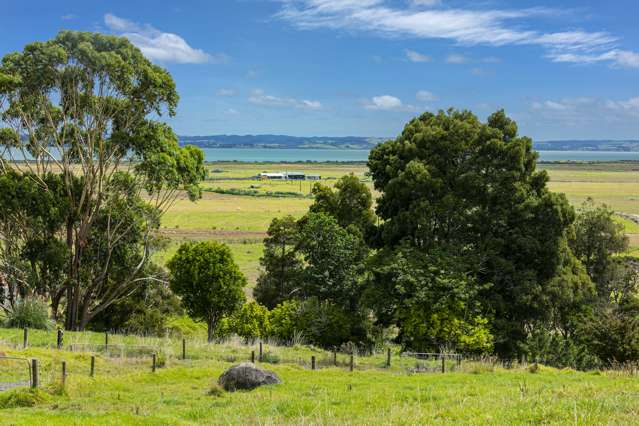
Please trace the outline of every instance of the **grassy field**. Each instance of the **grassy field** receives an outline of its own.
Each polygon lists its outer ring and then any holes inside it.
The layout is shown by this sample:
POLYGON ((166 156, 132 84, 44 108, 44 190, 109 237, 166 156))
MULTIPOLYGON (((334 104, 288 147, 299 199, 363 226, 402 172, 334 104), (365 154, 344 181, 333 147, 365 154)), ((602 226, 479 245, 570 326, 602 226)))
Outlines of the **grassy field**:
MULTIPOLYGON (((314 182, 278 181, 266 181, 255 178, 259 173, 285 171, 321 175, 323 185, 333 185, 338 178, 346 174, 353 173, 373 188, 365 164, 326 164, 310 163, 306 164, 240 163, 209 163, 209 179, 202 185, 206 189, 238 189, 268 192, 292 192, 300 194, 298 198, 256 197, 205 192, 202 200, 193 203, 184 198, 179 200, 163 218, 161 233, 171 238, 172 243, 165 252, 156 255, 156 260, 162 263, 170 258, 180 242, 187 240, 203 240, 212 239, 228 243, 233 251, 242 270, 253 284, 258 274, 259 257, 262 251, 261 242, 272 219, 286 215, 300 217, 305 214, 312 201, 308 196, 314 182)), ((548 171, 551 178, 550 185, 551 190, 565 193, 572 204, 578 208, 589 196, 599 203, 605 203, 616 211, 639 215, 639 163, 553 163, 539 164, 540 168, 548 171)), ((639 255, 639 225, 629 220, 618 218, 630 236, 632 255, 639 255)))
MULTIPOLYGON (((42 390, 34 394, 26 390, 0 391, 0 425, 45 425, 130 424, 141 425, 248 424, 393 424, 404 425, 427 424, 509 425, 540 424, 639 424, 639 382, 635 376, 619 372, 598 372, 586 373, 518 365, 509 370, 492 364, 466 361, 448 373, 411 373, 411 361, 394 353, 391 368, 385 368, 383 354, 367 357, 357 356, 355 372, 348 372, 345 355, 339 355, 339 367, 329 366, 330 354, 308 347, 281 347, 266 345, 265 350, 279 357, 279 362, 262 366, 276 372, 284 380, 282 384, 245 392, 211 394, 211 389, 219 376, 226 368, 248 359, 249 352, 256 347, 233 343, 210 345, 189 340, 187 361, 178 358, 179 340, 111 336, 110 344, 154 345, 165 349, 166 365, 152 374, 149 355, 136 358, 109 357, 96 351, 96 377, 89 377, 90 353, 34 347, 26 350, 11 349, 11 343, 20 339, 21 330, 0 329, 0 350, 11 356, 39 359, 42 390), (64 389, 59 385, 61 360, 66 360, 68 373, 64 389), (319 359, 319 370, 311 371, 307 363, 312 354, 319 359)), ((103 335, 91 333, 66 333, 66 341, 95 343, 97 349, 103 341, 103 335)), ((49 344, 56 340, 53 332, 31 332, 33 346, 49 344)), ((1 377, 7 370, 0 367, 0 381, 7 380, 1 377)))

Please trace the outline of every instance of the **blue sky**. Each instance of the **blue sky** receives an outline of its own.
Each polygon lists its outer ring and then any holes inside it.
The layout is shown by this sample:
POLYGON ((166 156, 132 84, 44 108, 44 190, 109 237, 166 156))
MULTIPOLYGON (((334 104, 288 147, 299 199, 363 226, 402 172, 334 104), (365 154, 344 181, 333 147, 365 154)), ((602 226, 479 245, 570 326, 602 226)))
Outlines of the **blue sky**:
POLYGON ((168 121, 182 135, 275 133, 305 136, 393 136, 399 133, 407 120, 423 111, 451 107, 471 109, 482 118, 501 107, 518 121, 522 133, 537 139, 639 139, 639 2, 635 0, 608 1, 578 0, 463 1, 453 0, 207 0, 164 3, 146 0, 70 1, 5 1, 0 21, 0 54, 4 55, 32 41, 50 39, 62 28, 125 35, 150 58, 171 71, 181 96, 177 117, 168 121))

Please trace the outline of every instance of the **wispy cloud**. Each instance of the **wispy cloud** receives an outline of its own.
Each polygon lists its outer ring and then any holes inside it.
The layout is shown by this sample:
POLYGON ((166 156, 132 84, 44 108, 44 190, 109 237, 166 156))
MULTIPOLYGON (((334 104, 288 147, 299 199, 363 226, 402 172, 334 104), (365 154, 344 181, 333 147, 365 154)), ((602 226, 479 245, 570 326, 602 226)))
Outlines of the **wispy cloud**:
POLYGON ((533 28, 534 19, 541 19, 551 14, 551 10, 540 8, 514 9, 492 9, 436 7, 438 2, 414 0, 399 7, 400 3, 389 0, 280 0, 283 4, 277 16, 300 29, 326 28, 368 32, 387 37, 399 37, 429 39, 447 39, 457 44, 469 46, 478 44, 494 46, 515 45, 534 45, 544 47, 552 60, 563 62, 607 62, 618 66, 639 67, 639 60, 635 51, 619 50, 617 37, 608 32, 575 30, 548 32, 533 28))
POLYGON ((412 50, 405 50, 405 54, 408 60, 412 62, 421 63, 430 61, 431 59, 429 56, 412 50))
POLYGON ((237 91, 235 89, 221 88, 216 91, 216 95, 220 97, 230 97, 235 96, 237 95, 237 91))
POLYGON ((438 98, 432 92, 425 90, 421 90, 416 93, 416 98, 418 101, 425 102, 432 102, 437 100, 438 98))
POLYGON ((298 99, 287 97, 280 97, 266 94, 262 89, 256 89, 251 94, 248 100, 252 104, 269 107, 289 108, 293 108, 313 110, 318 110, 322 108, 321 102, 312 100, 298 99))
POLYGON ((73 14, 69 13, 71 14, 66 14, 61 16, 61 19, 66 21, 73 20, 77 18, 77 15, 73 14))
POLYGON ((530 108, 532 115, 545 123, 575 127, 591 125, 595 123, 625 123, 639 117, 639 97, 619 100, 597 98, 593 97, 574 97, 558 99, 538 100, 531 103, 530 108))
POLYGON ((469 62, 469 59, 465 56, 461 54, 449 54, 446 59, 446 62, 450 64, 458 64, 456 65, 463 64, 469 62))
POLYGON ((104 22, 109 29, 129 39, 133 44, 139 48, 146 57, 153 61, 183 63, 226 63, 231 59, 225 54, 209 54, 202 50, 191 47, 183 38, 176 34, 163 32, 148 24, 139 24, 123 18, 107 13, 104 17, 104 22))

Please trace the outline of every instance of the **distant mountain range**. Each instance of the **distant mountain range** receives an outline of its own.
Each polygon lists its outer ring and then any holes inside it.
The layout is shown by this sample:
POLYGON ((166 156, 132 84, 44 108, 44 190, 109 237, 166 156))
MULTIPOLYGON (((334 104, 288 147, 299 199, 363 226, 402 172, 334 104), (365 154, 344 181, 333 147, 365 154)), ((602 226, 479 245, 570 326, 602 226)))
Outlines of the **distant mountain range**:
MULTIPOLYGON (((205 148, 258 148, 281 149, 370 149, 389 138, 365 137, 298 137, 282 135, 214 135, 210 136, 179 136, 181 144, 190 144, 205 148)), ((639 140, 561 140, 553 141, 534 142, 535 150, 546 151, 616 151, 639 152, 639 140)))

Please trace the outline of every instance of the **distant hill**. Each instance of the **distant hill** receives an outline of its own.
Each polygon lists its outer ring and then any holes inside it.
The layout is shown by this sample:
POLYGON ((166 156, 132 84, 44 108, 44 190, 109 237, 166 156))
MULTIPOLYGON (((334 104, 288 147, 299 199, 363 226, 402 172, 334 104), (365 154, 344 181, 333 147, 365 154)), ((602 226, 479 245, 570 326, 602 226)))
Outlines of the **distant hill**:
POLYGON ((353 137, 297 137, 282 135, 215 135, 211 136, 179 136, 181 144, 190 144, 205 148, 262 148, 285 149, 297 148, 298 149, 311 149, 315 148, 324 149, 370 149, 379 143, 384 141, 384 138, 353 137))
MULTIPOLYGON (((179 136, 181 144, 190 144, 205 148, 258 148, 281 149, 370 149, 388 138, 350 136, 346 137, 298 137, 283 135, 213 135, 209 136, 179 136)), ((550 141, 534 142, 535 150, 546 151, 632 151, 639 152, 639 140, 561 140, 559 141, 550 141)))

